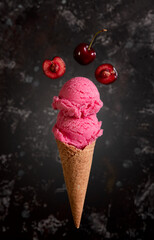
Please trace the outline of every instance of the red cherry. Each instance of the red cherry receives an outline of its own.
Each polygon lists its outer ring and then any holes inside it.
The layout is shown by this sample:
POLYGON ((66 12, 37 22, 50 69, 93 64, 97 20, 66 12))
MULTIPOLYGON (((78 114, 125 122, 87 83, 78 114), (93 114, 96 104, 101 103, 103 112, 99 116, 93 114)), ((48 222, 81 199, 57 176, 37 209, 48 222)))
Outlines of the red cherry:
POLYGON ((98 81, 104 84, 109 84, 113 82, 117 79, 118 75, 118 74, 115 68, 110 64, 103 64, 98 67, 97 68, 95 72, 95 76, 97 80, 98 81))
POLYGON ((90 63, 95 59, 96 55, 96 53, 93 48, 88 49, 89 45, 85 43, 81 43, 75 48, 74 53, 74 57, 78 63, 82 64, 83 65, 89 64, 90 63))
POLYGON ((43 63, 42 67, 45 75, 50 78, 55 79, 60 77, 63 76, 66 70, 66 66, 64 61, 59 57, 57 56, 55 57, 51 60, 45 60, 43 63))
POLYGON ((107 29, 102 29, 102 30, 97 32, 94 36, 90 44, 89 45, 86 43, 81 43, 75 48, 74 53, 74 57, 77 62, 83 65, 89 64, 90 63, 95 59, 96 55, 96 54, 95 50, 91 47, 97 35, 102 32, 107 31, 107 29))

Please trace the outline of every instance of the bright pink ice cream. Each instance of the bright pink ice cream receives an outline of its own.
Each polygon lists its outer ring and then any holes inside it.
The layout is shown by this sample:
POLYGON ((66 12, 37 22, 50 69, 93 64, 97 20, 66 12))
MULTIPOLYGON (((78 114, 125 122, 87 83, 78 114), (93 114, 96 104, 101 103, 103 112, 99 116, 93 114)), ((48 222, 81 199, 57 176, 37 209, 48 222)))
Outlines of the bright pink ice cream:
POLYGON ((82 149, 89 144, 93 142, 97 138, 102 135, 103 131, 101 128, 100 130, 102 122, 98 122, 96 115, 91 115, 85 118, 74 118, 65 116, 61 111, 58 115, 56 124, 53 128, 53 131, 55 138, 65 143, 75 146, 80 149, 82 149))
POLYGON ((65 116, 76 117, 76 118, 85 117, 92 114, 96 114, 100 109, 103 105, 102 101, 100 99, 100 95, 94 83, 87 78, 83 77, 75 77, 65 83, 60 92, 59 95, 54 97, 52 107, 55 109, 61 110, 65 116))
POLYGON ((99 92, 93 82, 86 78, 82 77, 73 78, 64 84, 59 94, 59 97, 54 97, 52 107, 61 111, 58 115, 56 124, 53 128, 53 132, 56 139, 60 140, 62 142, 72 145, 80 149, 82 149, 86 146, 91 143, 104 133, 101 127, 102 122, 99 122, 95 114, 99 111, 103 104, 100 98, 99 92))

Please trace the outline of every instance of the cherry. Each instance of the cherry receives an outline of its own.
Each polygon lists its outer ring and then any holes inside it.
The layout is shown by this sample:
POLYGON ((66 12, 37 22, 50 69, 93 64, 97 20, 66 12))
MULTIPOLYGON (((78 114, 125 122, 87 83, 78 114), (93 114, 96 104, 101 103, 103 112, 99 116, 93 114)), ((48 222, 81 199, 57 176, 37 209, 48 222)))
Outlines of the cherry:
POLYGON ((118 75, 118 74, 115 68, 110 64, 103 64, 98 67, 97 68, 95 72, 95 76, 97 80, 98 81, 104 84, 109 84, 113 82, 117 79, 118 75))
POLYGON ((57 56, 55 57, 51 60, 45 60, 43 63, 42 67, 45 75, 49 77, 50 78, 55 79, 60 77, 64 74, 66 70, 66 66, 64 61, 59 57, 57 56))
POLYGON ((96 52, 95 51, 92 47, 92 45, 96 37, 99 33, 107 31, 107 29, 103 29, 99 31, 94 35, 94 36, 92 40, 89 45, 86 43, 81 43, 75 48, 74 53, 74 57, 77 62, 83 65, 89 64, 90 63, 94 60, 96 56, 96 52))
POLYGON ((90 63, 95 59, 96 55, 96 53, 93 48, 88 49, 89 45, 88 47, 88 44, 84 43, 81 43, 75 48, 74 53, 74 57, 76 61, 82 65, 85 65, 90 63))

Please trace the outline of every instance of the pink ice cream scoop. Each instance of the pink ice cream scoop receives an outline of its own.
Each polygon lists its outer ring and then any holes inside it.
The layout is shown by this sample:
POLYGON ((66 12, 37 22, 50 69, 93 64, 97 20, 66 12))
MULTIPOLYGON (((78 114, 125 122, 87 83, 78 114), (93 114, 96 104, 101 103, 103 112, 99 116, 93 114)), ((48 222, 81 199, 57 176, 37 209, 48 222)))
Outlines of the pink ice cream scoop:
POLYGON ((101 128, 100 130, 102 122, 99 122, 96 116, 97 115, 89 115, 88 117, 84 118, 74 118, 65 116, 61 111, 58 115, 56 124, 53 128, 53 132, 56 139, 60 140, 60 141, 74 146, 80 149, 82 149, 86 146, 91 143, 104 133, 102 129, 101 128))
POLYGON ((77 148, 82 149, 86 146, 94 141, 104 133, 101 127, 102 122, 99 122, 95 114, 99 111, 103 104, 100 98, 99 92, 93 82, 86 78, 82 77, 73 78, 64 84, 59 94, 59 97, 54 97, 52 107, 61 111, 58 113, 57 121, 54 127, 53 126, 53 131, 55 138, 64 143, 72 145, 77 148))
POLYGON ((54 97, 52 107, 64 112, 62 113, 66 116, 74 117, 78 118, 85 117, 89 115, 96 114, 100 109, 103 105, 102 101, 100 99, 100 95, 97 89, 97 88, 93 82, 87 78, 83 77, 75 77, 65 83, 60 92, 59 95, 54 97))

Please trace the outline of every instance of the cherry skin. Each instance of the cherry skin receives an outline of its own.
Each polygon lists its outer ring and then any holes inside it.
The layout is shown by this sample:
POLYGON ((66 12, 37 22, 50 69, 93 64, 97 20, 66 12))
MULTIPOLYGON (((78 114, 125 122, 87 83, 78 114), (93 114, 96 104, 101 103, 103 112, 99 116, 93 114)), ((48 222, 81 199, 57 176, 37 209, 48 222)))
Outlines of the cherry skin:
POLYGON ((113 82, 117 79, 118 75, 118 74, 115 68, 110 64, 103 64, 98 67, 97 68, 95 72, 95 76, 98 82, 99 81, 101 83, 105 84, 109 84, 113 82))
POLYGON ((75 48, 74 53, 74 57, 77 62, 83 65, 86 65, 92 62, 96 57, 96 53, 94 49, 93 50, 92 45, 97 35, 102 32, 107 31, 107 29, 103 29, 99 31, 94 35, 94 36, 92 40, 89 45, 86 43, 81 43, 75 48))
POLYGON ((94 49, 92 48, 88 49, 89 45, 85 43, 81 43, 75 48, 74 53, 74 57, 77 62, 83 65, 89 64, 90 63, 95 59, 96 55, 96 53, 94 49))

